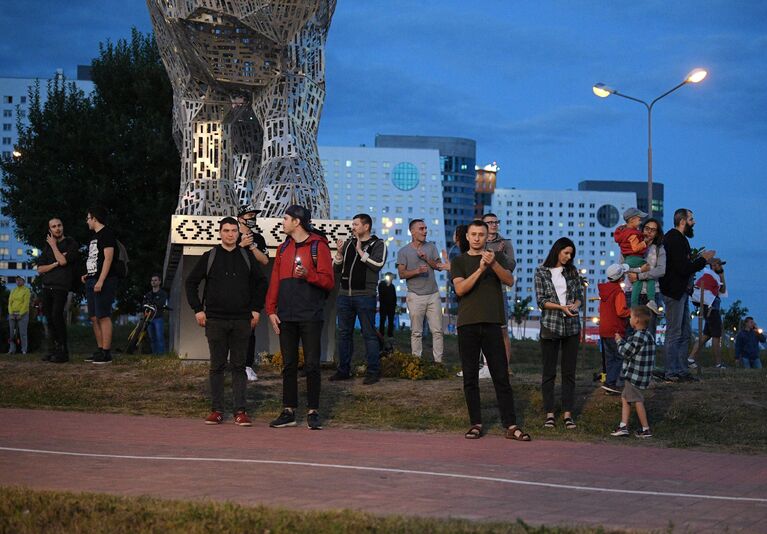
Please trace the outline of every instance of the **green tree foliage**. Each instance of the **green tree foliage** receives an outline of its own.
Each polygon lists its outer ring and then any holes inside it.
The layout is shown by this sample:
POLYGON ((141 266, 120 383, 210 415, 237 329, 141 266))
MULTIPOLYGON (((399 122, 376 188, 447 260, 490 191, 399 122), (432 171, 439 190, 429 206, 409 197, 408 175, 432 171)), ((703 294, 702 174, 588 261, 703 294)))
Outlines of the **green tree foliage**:
POLYGON ((740 323, 748 315, 748 308, 742 305, 742 301, 738 299, 733 302, 723 315, 723 327, 727 335, 734 335, 736 329, 740 328, 740 323))
POLYGON ((161 271, 167 242, 170 218, 176 205, 179 185, 179 158, 172 136, 172 90, 153 38, 134 29, 131 39, 100 44, 99 57, 92 62, 93 94, 87 95, 61 77, 47 81, 47 100, 41 104, 40 84, 31 89, 28 126, 19 124, 19 158, 4 159, 0 165, 4 175, 2 191, 5 201, 3 214, 15 220, 20 238, 36 248, 43 248, 48 219, 54 215, 63 219, 66 233, 84 244, 90 239, 85 219, 88 206, 103 205, 110 214, 109 222, 130 254, 130 276, 122 285, 117 297, 123 310, 132 310, 145 290, 151 273, 161 271))

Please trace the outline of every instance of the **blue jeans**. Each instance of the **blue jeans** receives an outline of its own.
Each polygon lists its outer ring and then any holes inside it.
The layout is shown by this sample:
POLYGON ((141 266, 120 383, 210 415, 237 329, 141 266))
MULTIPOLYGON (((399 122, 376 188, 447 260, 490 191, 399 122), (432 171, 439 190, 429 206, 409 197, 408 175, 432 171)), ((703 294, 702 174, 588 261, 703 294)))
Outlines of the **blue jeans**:
POLYGON ((165 354, 164 327, 164 323, 163 318, 158 316, 149 323, 147 327, 147 331, 149 335, 153 354, 165 354))
POLYGON ((380 372, 380 362, 379 345, 374 324, 376 309, 376 298, 372 296, 357 296, 339 295, 337 299, 337 340, 339 360, 338 372, 347 375, 351 375, 351 364, 353 352, 353 334, 355 323, 358 316, 361 326, 363 339, 365 344, 367 363, 367 374, 377 376, 380 372))
POLYGON ((753 360, 749 360, 748 358, 741 358, 741 362, 744 368, 747 369, 751 368, 752 369, 762 369, 762 364, 760 358, 757 358, 753 360))
POLYGON ((618 386, 622 385, 623 381, 620 377, 623 361, 618 353, 617 344, 614 338, 601 337, 603 354, 605 359, 606 377, 605 383, 608 385, 618 386))
POLYGON ((665 314, 667 323, 665 345, 665 373, 666 377, 689 375, 687 362, 688 346, 691 333, 688 303, 689 296, 685 294, 678 300, 668 296, 664 296, 665 314))

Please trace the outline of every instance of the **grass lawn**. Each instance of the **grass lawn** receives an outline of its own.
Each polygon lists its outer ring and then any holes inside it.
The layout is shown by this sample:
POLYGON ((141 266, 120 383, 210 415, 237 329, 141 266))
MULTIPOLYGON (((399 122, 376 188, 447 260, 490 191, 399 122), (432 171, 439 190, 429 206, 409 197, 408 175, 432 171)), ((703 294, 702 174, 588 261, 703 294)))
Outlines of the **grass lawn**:
MULTIPOLYGON (((82 361, 93 345, 89 327, 71 328, 72 363, 59 365, 40 362, 40 355, 0 356, 0 407, 74 410, 203 418, 209 411, 206 363, 188 363, 171 356, 125 356, 117 354, 112 365, 96 366, 82 361)), ((686 384, 657 384, 646 393, 648 413, 655 437, 651 444, 678 447, 698 447, 726 452, 767 453, 767 426, 753 423, 767 419, 767 372, 737 369, 722 370, 705 369, 702 382, 686 384)), ((363 386, 359 379, 337 383, 326 381, 332 370, 324 369, 321 411, 326 426, 423 431, 464 432, 468 426, 461 381, 451 372, 458 369, 456 337, 446 336, 445 363, 452 369, 448 379, 415 381, 388 378, 373 386, 363 386)), ((513 385, 519 422, 536 439, 616 441, 607 435, 620 420, 620 397, 606 397, 591 378, 600 367, 600 356, 594 347, 588 347, 579 357, 575 415, 579 429, 565 432, 560 423, 555 430, 544 430, 540 389, 540 353, 536 341, 513 341, 512 350, 513 385)), ((251 415, 263 425, 280 411, 281 379, 277 369, 262 367, 258 369, 260 380, 247 388, 251 415)), ((501 434, 491 381, 482 380, 483 418, 491 433, 501 434)), ((124 346, 129 328, 117 327, 114 347, 124 346)), ((406 351, 410 344, 406 333, 398 333, 397 345, 406 351)), ((707 351, 702 356, 703 366, 711 365, 707 351)), ((620 442, 640 446, 640 440, 629 439, 620 442)), ((355 348, 363 346, 358 333, 355 348)), ((424 353, 431 354, 427 342, 424 353)))
POLYGON ((187 502, 164 500, 146 497, 119 497, 95 494, 56 492, 0 487, 0 531, 21 534, 86 532, 90 533, 181 532, 188 534, 216 532, 293 533, 300 534, 381 533, 438 533, 442 534, 475 533, 541 533, 599 533, 607 531, 596 528, 564 528, 532 527, 522 523, 489 523, 452 519, 434 519, 397 516, 380 516, 347 510, 306 512, 261 506, 249 507, 227 503, 187 502))

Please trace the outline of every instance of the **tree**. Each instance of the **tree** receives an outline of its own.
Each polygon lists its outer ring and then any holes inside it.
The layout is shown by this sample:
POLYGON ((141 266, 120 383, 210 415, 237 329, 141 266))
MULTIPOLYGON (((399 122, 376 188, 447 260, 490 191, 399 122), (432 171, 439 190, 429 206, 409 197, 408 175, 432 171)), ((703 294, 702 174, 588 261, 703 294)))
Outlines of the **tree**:
POLYGON ((19 236, 33 247, 43 248, 48 218, 55 216, 62 218, 67 233, 83 244, 90 239, 84 220, 89 206, 102 205, 110 212, 110 223, 130 254, 130 275, 117 294, 120 307, 127 312, 135 309, 152 273, 162 269, 171 215, 176 205, 179 185, 179 158, 172 136, 172 90, 151 33, 145 36, 133 28, 131 39, 99 45, 99 57, 92 61, 93 95, 86 95, 60 76, 47 82, 47 101, 41 103, 39 83, 30 90, 29 126, 19 125, 19 158, 4 159, 0 164, 4 177, 1 191, 6 201, 2 213, 14 219, 19 236))
MULTIPOLYGON (((512 312, 512 315, 514 322, 517 326, 521 325, 526 322, 529 317, 530 313, 530 304, 532 301, 532 296, 528 296, 523 299, 516 298, 512 312)), ((524 331, 521 337, 524 338, 524 331)))
POLYGON ((748 315, 748 308, 743 306, 740 299, 733 301, 729 308, 724 312, 723 319, 723 323, 724 333, 728 335, 733 335, 734 333, 740 326, 741 321, 748 315))

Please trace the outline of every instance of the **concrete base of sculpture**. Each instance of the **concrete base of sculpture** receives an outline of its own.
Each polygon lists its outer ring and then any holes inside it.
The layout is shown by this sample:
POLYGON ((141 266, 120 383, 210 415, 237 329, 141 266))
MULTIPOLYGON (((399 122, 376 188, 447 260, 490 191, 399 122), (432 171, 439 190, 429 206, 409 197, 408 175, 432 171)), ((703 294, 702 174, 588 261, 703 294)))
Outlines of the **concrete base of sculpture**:
MULTIPOLYGON (((209 360, 209 351, 203 328, 199 327, 187 302, 184 286, 188 275, 204 253, 218 243, 218 222, 221 217, 184 216, 174 215, 171 224, 171 233, 165 259, 164 286, 170 288, 170 318, 169 327, 170 349, 183 359, 194 360, 209 360)), ((322 338, 322 361, 332 361, 335 353, 336 309, 336 289, 328 298, 325 310, 325 321, 322 338)), ((263 235, 270 250, 270 258, 274 258, 277 249, 286 237, 281 232, 281 219, 259 219, 257 231, 263 235)), ((256 351, 274 353, 280 350, 278 336, 274 334, 264 313, 256 330, 256 351)), ((337 239, 347 239, 350 234, 350 221, 323 220, 315 222, 315 226, 326 232, 333 251, 337 239)), ((260 266, 268 280, 270 276, 273 260, 266 266, 260 266)))

